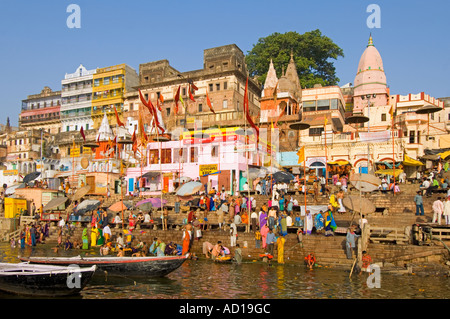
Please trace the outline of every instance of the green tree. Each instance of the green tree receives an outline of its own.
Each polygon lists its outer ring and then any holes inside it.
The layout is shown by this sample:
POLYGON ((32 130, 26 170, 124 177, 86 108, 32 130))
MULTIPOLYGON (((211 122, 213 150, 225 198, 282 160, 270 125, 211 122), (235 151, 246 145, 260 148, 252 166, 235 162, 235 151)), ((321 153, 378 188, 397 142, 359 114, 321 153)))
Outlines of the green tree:
POLYGON ((294 59, 301 84, 303 88, 312 86, 318 82, 324 86, 333 85, 337 85, 340 80, 336 75, 336 71, 332 60, 336 60, 340 57, 344 56, 342 49, 329 38, 324 36, 319 29, 301 34, 293 31, 282 34, 278 33, 274 33, 264 38, 260 38, 258 42, 246 56, 246 63, 251 77, 257 77, 260 82, 264 83, 271 59, 272 59, 279 78, 284 67, 285 70, 290 60, 291 50, 293 53, 294 59))

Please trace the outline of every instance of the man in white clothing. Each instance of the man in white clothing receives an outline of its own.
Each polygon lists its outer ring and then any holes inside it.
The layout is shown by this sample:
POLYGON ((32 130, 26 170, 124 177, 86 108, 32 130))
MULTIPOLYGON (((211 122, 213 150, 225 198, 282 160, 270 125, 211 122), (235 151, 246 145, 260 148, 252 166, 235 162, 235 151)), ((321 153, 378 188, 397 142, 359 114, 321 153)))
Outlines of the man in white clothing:
POLYGON ((444 211, 444 205, 441 200, 441 197, 437 197, 439 198, 435 201, 434 200, 432 208, 433 210, 433 216, 432 223, 436 223, 437 222, 440 226, 441 222, 441 217, 444 211))

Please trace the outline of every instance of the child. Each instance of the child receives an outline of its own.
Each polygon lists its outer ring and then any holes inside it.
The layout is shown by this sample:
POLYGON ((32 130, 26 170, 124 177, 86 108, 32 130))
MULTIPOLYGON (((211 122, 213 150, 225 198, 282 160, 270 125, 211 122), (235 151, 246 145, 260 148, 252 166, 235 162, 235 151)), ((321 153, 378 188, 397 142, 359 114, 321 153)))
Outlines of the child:
POLYGON ((260 248, 261 248, 262 237, 260 231, 259 232, 259 228, 258 226, 255 232, 255 248, 259 249, 260 248))
POLYGON ((312 270, 314 265, 316 261, 316 259, 314 255, 315 254, 311 252, 306 258, 305 256, 305 260, 307 265, 310 270, 312 270))

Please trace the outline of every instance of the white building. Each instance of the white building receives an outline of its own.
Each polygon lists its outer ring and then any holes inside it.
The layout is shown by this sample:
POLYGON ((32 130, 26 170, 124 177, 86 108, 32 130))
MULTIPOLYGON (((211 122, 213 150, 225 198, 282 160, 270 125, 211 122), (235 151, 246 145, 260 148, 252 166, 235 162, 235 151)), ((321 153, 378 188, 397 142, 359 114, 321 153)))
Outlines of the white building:
POLYGON ((92 90, 93 76, 96 72, 96 70, 88 70, 81 64, 74 73, 66 74, 64 80, 62 80, 62 90, 61 95, 62 99, 61 112, 61 124, 63 132, 70 131, 79 131, 82 127, 86 130, 92 129, 94 124, 91 117, 92 101, 92 90))

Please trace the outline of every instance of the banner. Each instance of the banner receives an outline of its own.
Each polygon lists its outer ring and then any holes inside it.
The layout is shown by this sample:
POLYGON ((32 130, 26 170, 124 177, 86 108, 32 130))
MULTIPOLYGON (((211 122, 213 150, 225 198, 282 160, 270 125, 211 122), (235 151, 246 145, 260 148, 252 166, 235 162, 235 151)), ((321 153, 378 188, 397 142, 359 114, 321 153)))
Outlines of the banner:
POLYGON ((360 140, 362 142, 384 142, 390 140, 391 136, 391 132, 392 131, 388 130, 387 131, 371 132, 359 132, 360 140))

